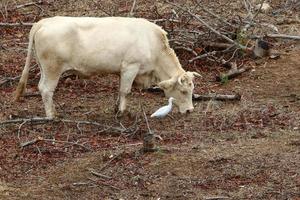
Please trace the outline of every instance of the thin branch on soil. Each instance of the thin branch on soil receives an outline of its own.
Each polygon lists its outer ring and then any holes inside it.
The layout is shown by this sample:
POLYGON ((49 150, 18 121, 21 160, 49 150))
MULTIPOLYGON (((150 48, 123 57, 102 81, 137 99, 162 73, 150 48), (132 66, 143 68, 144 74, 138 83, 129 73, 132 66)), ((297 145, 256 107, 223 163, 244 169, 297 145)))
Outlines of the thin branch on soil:
POLYGON ((62 141, 54 139, 43 139, 40 141, 44 141, 54 143, 61 143, 68 144, 76 146, 78 146, 89 151, 91 151, 93 150, 83 145, 76 142, 64 141, 62 141))
POLYGON ((19 26, 31 26, 35 23, 28 23, 24 22, 16 23, 4 23, 0 22, 0 26, 12 27, 19 26))
POLYGON ((148 120, 148 119, 145 112, 142 104, 140 104, 141 109, 143 113, 144 118, 148 129, 148 133, 151 134, 152 132, 150 128, 150 126, 148 120))
POLYGON ((25 121, 19 125, 17 135, 18 139, 20 140, 21 129, 22 127, 27 121, 25 121))
MULTIPOLYGON (((21 75, 14 77, 9 77, 3 78, 0 82, 0 86, 1 86, 9 82, 18 81, 21 77, 21 75)), ((31 71, 38 65, 36 64, 31 67, 29 72, 33 72, 31 71)))
POLYGON ((40 141, 42 140, 39 138, 35 138, 35 139, 21 143, 20 145, 22 148, 35 144, 40 141))
POLYGON ((216 14, 204 6, 203 7, 203 3, 202 3, 198 1, 197 0, 197 5, 203 9, 205 11, 211 15, 218 19, 222 22, 234 28, 238 28, 237 27, 225 20, 223 20, 225 19, 221 17, 216 14))
POLYGON ((163 22, 167 21, 176 23, 180 23, 180 20, 172 19, 156 19, 152 20, 148 20, 154 23, 163 22))
POLYGON ((118 132, 123 132, 127 129, 125 129, 118 127, 108 126, 101 124, 97 122, 91 121, 84 121, 65 119, 53 119, 40 117, 37 117, 33 118, 25 118, 9 120, 4 121, 0 121, 0 125, 6 125, 13 124, 17 124, 26 122, 27 123, 29 122, 33 124, 35 123, 39 124, 40 123, 58 122, 71 123, 79 124, 92 125, 97 127, 101 127, 106 129, 104 130, 112 130, 118 132))
POLYGON ((112 179, 112 177, 106 175, 100 174, 102 173, 97 172, 93 169, 88 169, 91 174, 100 178, 108 179, 112 179))
POLYGON ((214 33, 219 36, 226 40, 227 41, 233 44, 239 48, 243 50, 250 50, 249 48, 236 42, 228 37, 222 34, 211 26, 197 15, 193 13, 188 9, 187 8, 183 8, 180 6, 171 2, 167 1, 165 2, 170 3, 168 4, 172 5, 188 13, 196 19, 201 23, 204 25, 214 33))
POLYGON ((40 0, 37 2, 31 2, 23 4, 18 5, 17 4, 16 9, 19 9, 24 7, 33 6, 37 6, 37 4, 42 4, 43 2, 44 1, 40 0))
POLYGON ((179 46, 177 47, 172 48, 175 50, 181 49, 187 51, 191 53, 195 56, 199 56, 198 55, 193 49, 187 47, 179 46))
POLYGON ((96 184, 101 185, 99 184, 106 186, 107 186, 113 189, 117 190, 121 190, 121 189, 115 186, 105 182, 98 180, 100 179, 96 180, 92 179, 93 178, 87 178, 92 181, 96 184))
POLYGON ((123 151, 122 151, 116 155, 102 166, 98 171, 102 171, 113 161, 119 157, 125 152, 123 151))
POLYGON ((218 51, 213 51, 211 52, 210 52, 197 56, 193 58, 188 61, 190 63, 195 62, 197 60, 205 58, 210 56, 214 56, 217 52, 218 51))
POLYGON ((133 0, 133 3, 130 11, 129 16, 133 17, 134 15, 134 11, 136 4, 136 0, 133 0))
POLYGON ((261 11, 262 8, 265 1, 266 0, 262 0, 260 3, 260 6, 256 13, 254 15, 252 19, 250 20, 252 21, 256 18, 261 11))
POLYGON ((250 70, 251 69, 253 68, 249 66, 243 67, 238 69, 235 63, 235 67, 233 66, 231 70, 229 70, 226 74, 222 74, 216 77, 217 82, 218 81, 222 81, 220 82, 224 81, 229 80, 236 77, 245 72, 250 70))
POLYGON ((82 148, 86 150, 91 151, 91 149, 83 145, 76 142, 64 141, 62 141, 54 139, 46 139, 41 137, 37 137, 39 138, 36 138, 30 141, 25 142, 20 144, 21 147, 23 148, 27 146, 29 146, 41 141, 50 142, 53 144, 54 143, 61 143, 68 144, 81 147, 82 148))
POLYGON ((253 15, 251 11, 251 7, 250 2, 249 2, 245 0, 243 0, 245 9, 247 10, 248 14, 245 18, 248 18, 248 16, 252 16, 250 17, 253 18, 253 15))
POLYGON ((228 43, 214 42, 208 42, 204 41, 202 42, 203 46, 207 46, 217 48, 224 49, 233 47, 233 45, 228 43))
POLYGON ((268 34, 264 37, 274 38, 287 39, 297 40, 300 40, 300 36, 294 35, 280 34, 268 34))
POLYGON ((204 197, 204 200, 222 200, 229 199, 229 197, 223 196, 215 196, 213 197, 204 197))
POLYGON ((76 182, 71 184, 74 186, 82 186, 91 184, 91 182, 76 182))
POLYGON ((224 94, 209 94, 205 95, 193 94, 193 100, 197 101, 201 101, 216 100, 224 101, 229 100, 241 100, 241 95, 239 94, 228 95, 224 94))

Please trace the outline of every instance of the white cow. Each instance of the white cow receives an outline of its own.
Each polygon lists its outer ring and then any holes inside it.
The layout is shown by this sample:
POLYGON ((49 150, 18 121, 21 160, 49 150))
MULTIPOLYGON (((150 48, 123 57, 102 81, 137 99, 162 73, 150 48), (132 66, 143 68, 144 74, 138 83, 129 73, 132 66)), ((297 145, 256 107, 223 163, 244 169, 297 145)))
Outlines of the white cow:
POLYGON ((201 75, 195 72, 186 72, 181 66, 175 53, 169 46, 165 31, 158 26, 144 19, 136 18, 108 17, 102 18, 80 17, 58 17, 60 16, 41 20, 34 24, 30 32, 28 51, 26 62, 21 78, 16 91, 15 100, 18 100, 20 96, 24 94, 29 72, 30 60, 33 44, 41 72, 41 76, 38 88, 41 93, 44 104, 47 117, 51 118, 55 117, 56 113, 53 103, 53 94, 62 73, 69 70, 73 71, 85 76, 89 76, 102 73, 115 73, 120 74, 119 112, 125 111, 126 107, 126 96, 131 90, 132 85, 134 81, 144 87, 148 87, 154 84, 156 84, 163 89, 167 97, 173 96, 176 100, 174 104, 178 106, 181 113, 185 113, 193 110, 192 97, 194 86, 193 81, 194 75, 199 76, 201 75))

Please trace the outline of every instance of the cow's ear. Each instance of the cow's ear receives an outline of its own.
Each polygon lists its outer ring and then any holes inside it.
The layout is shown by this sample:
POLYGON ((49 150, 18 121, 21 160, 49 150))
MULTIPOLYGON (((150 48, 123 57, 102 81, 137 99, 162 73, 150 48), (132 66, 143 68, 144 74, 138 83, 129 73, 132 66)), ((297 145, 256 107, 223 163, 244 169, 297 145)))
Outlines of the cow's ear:
POLYGON ((167 90, 173 87, 174 85, 174 79, 171 78, 171 79, 163 81, 162 81, 159 83, 158 84, 159 87, 164 90, 167 90))

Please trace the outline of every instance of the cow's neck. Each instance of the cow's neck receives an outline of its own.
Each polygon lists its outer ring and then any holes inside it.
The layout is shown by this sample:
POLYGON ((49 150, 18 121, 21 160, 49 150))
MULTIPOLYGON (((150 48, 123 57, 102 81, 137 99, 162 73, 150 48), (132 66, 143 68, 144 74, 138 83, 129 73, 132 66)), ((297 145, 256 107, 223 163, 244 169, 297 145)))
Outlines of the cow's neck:
POLYGON ((172 49, 167 50, 169 51, 163 51, 158 61, 156 68, 156 75, 160 82, 161 81, 167 80, 175 76, 177 76, 183 74, 185 71, 181 66, 178 59, 176 55, 172 49))

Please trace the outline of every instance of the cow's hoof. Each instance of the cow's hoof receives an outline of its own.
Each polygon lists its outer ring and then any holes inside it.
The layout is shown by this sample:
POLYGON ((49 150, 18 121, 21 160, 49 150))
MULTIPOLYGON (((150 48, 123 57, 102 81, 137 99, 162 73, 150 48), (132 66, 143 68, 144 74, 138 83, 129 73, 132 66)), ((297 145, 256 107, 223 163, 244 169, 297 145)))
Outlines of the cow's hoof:
POLYGON ((123 111, 117 111, 116 116, 115 114, 116 118, 120 119, 121 118, 127 117, 131 118, 132 117, 132 113, 127 110, 123 111))
POLYGON ((46 117, 47 119, 54 120, 58 120, 63 118, 64 117, 60 114, 56 112, 54 112, 56 113, 46 117))
POLYGON ((123 117, 124 115, 124 111, 117 110, 115 116, 118 120, 119 119, 123 117))

